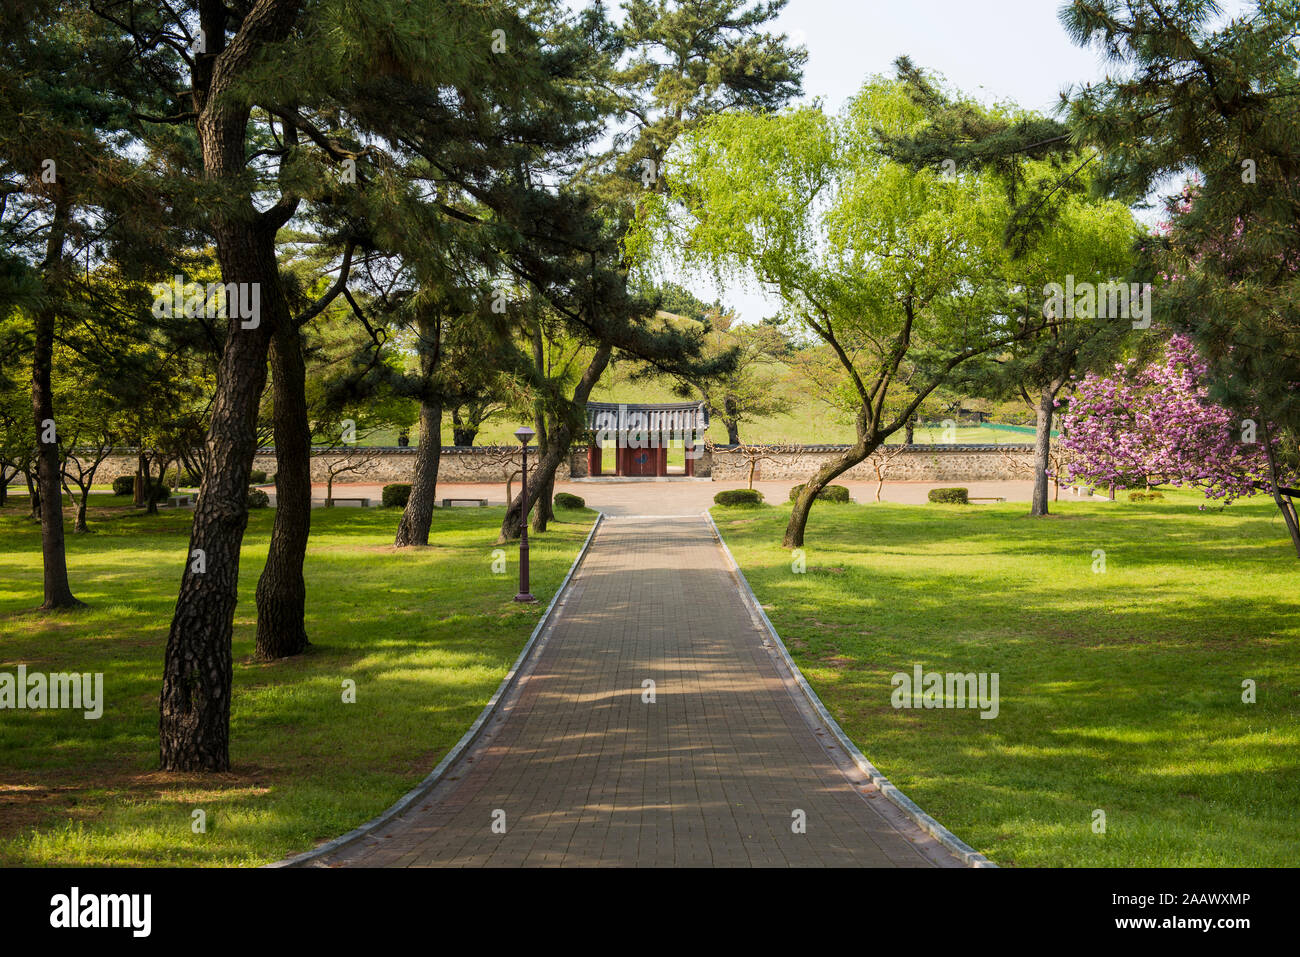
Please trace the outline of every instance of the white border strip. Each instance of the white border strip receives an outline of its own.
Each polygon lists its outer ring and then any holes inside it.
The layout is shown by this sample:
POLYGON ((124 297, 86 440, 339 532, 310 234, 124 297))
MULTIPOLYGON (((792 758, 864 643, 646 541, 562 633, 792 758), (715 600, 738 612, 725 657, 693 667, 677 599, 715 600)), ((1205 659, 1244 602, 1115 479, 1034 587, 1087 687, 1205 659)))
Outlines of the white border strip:
POLYGON ((996 864, 968 845, 926 813, 913 801, 889 781, 887 777, 866 758, 831 715, 791 657, 784 643, 754 594, 748 582, 722 536, 707 508, 703 513, 741 588, 742 596, 752 612, 761 620, 807 700, 847 754, 888 799, 924 830, 941 843, 969 867, 996 868, 996 864))
POLYGON ((438 785, 448 769, 469 749, 516 681, 523 665, 534 650, 543 631, 553 621, 553 614, 584 557, 605 516, 599 511, 590 531, 568 572, 554 594, 549 605, 507 674, 474 723, 424 780, 379 815, 341 836, 307 851, 263 866, 268 868, 297 867, 333 852, 365 836, 398 816, 438 785))

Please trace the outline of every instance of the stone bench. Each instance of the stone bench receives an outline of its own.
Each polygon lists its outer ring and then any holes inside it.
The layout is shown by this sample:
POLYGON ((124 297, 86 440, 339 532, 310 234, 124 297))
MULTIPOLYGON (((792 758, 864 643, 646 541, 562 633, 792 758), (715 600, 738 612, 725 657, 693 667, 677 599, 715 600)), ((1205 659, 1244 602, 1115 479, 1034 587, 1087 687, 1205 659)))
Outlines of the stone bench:
POLYGON ((998 497, 994 496, 986 497, 979 497, 969 496, 967 500, 972 502, 979 501, 988 501, 1002 503, 1006 501, 1005 497, 998 497))
POLYGON ((487 505, 487 499, 479 498, 443 498, 441 507, 446 508, 453 507, 453 503, 465 503, 468 505, 483 507, 487 505))
POLYGON ((176 508, 189 507, 193 506, 193 496, 190 494, 177 494, 169 496, 168 502, 169 506, 176 508))
POLYGON ((335 506, 342 502, 357 503, 360 508, 369 508, 371 504, 371 499, 366 497, 338 497, 336 496, 326 502, 326 507, 335 506))

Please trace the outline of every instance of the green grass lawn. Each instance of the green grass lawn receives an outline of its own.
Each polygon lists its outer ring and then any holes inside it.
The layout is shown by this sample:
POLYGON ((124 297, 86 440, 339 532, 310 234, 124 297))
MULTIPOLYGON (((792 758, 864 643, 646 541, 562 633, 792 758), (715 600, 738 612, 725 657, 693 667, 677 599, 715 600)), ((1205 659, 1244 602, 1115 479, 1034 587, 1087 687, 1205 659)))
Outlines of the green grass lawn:
POLYGON ((380 812, 426 775, 473 722, 508 670, 574 558, 594 516, 590 511, 562 513, 550 532, 530 537, 534 606, 516 605, 517 549, 507 548, 505 574, 491 568, 502 508, 439 510, 428 549, 395 550, 391 544, 401 510, 316 509, 307 563, 309 653, 271 665, 251 661, 255 621, 254 591, 269 541, 273 510, 252 512, 241 564, 241 599, 235 621, 230 774, 167 774, 157 771, 158 698, 164 646, 188 540, 189 512, 169 512, 149 518, 111 495, 92 496, 91 535, 68 535, 68 562, 75 593, 92 607, 71 615, 47 616, 29 611, 41 601, 39 529, 26 520, 27 497, 14 497, 0 512, 0 670, 103 672, 106 704, 100 720, 61 710, 0 712, 0 865, 251 865, 272 861, 338 835, 380 812), (192 811, 206 811, 207 833, 191 833, 192 811), (356 681, 356 704, 342 703, 343 680, 356 681))
POLYGON ((985 506, 827 505, 814 508, 806 540, 806 574, 792 573, 792 555, 779 546, 789 507, 714 508, 720 529, 791 653, 831 712, 874 764, 940 822, 1002 866, 1294 866, 1300 863, 1296 816, 1300 803, 1300 566, 1271 501, 1239 502, 1223 512, 1198 512, 1199 494, 1168 493, 1162 503, 1061 501, 1047 519, 1031 519, 1024 504, 985 506), (1000 674, 1000 715, 989 721, 974 710, 895 710, 890 676, 918 664, 928 671, 1000 674), (1258 703, 1242 703, 1242 680, 1257 682, 1258 703), (1093 811, 1106 814, 1105 835, 1093 833, 1093 811), (1093 573, 1095 549, 1105 550, 1105 572, 1093 573))

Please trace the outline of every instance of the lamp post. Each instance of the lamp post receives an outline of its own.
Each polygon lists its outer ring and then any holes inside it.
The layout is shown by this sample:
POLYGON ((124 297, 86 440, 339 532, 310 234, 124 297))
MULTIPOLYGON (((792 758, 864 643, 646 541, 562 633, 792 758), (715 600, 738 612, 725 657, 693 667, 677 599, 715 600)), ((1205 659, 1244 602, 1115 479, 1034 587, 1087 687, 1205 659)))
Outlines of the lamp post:
POLYGON ((527 458, 528 446, 535 434, 532 428, 523 426, 514 433, 522 445, 521 506, 521 532, 519 552, 520 568, 519 592, 513 599, 517 602, 537 602, 529 590, 529 549, 527 537, 529 506, 527 470, 527 458))

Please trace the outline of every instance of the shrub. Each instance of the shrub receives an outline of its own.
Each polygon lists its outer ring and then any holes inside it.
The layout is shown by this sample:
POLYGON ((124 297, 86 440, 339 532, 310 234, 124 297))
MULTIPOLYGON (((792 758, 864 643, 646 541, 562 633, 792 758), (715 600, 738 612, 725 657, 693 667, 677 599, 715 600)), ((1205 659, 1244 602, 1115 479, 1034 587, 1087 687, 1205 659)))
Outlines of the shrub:
POLYGON ((754 506, 761 505, 764 497, 760 491, 749 489, 722 490, 713 496, 715 503, 724 506, 754 506))
POLYGON ((1133 490, 1128 493, 1128 500, 1131 502, 1156 501, 1163 500, 1164 496, 1160 491, 1154 490, 1149 491, 1133 490))
POLYGON ((132 495, 134 490, 134 476, 127 475, 115 477, 112 481, 112 488, 113 494, 119 496, 132 495))
POLYGON ((968 489, 963 487, 939 488, 929 490, 928 499, 930 503, 953 504, 968 504, 968 489))
POLYGON ((250 486, 248 491, 247 506, 250 509, 258 509, 268 507, 270 503, 269 496, 266 492, 254 486, 250 486))
POLYGON ((250 476, 249 480, 251 485, 259 485, 267 483, 267 473, 263 470, 257 470, 255 469, 250 471, 250 476))
POLYGON ((585 500, 577 495, 565 492, 555 493, 553 500, 554 507, 558 509, 566 509, 575 510, 585 508, 585 500))
POLYGON ((410 497, 411 487, 410 483, 396 483, 383 486, 381 504, 386 507, 400 507, 405 508, 410 497))
POLYGON ((198 478, 188 471, 179 471, 174 470, 167 473, 165 480, 165 484, 169 487, 195 487, 199 485, 198 478))
MULTIPOLYGON (((850 503, 850 497, 848 487, 837 485, 827 485, 816 496, 817 501, 826 501, 836 503, 850 503)), ((806 485, 800 484, 792 488, 790 494, 790 501, 795 501, 806 485)))

